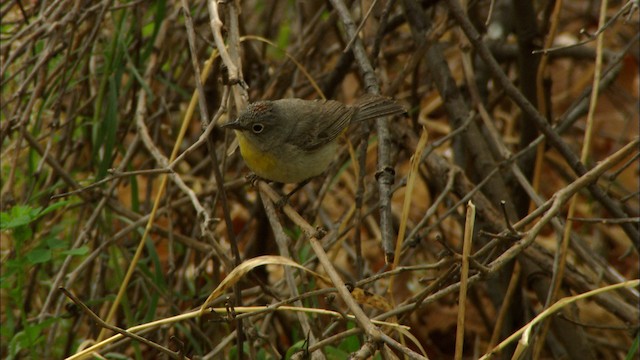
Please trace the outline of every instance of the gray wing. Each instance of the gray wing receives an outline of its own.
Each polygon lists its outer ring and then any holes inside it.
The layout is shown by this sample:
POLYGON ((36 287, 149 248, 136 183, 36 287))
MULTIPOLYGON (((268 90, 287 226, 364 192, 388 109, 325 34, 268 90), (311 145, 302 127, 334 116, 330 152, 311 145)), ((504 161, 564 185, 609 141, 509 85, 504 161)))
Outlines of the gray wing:
POLYGON ((311 151, 320 147, 325 144, 335 140, 349 125, 355 113, 356 109, 345 105, 339 102, 330 100, 324 101, 314 101, 295 99, 286 99, 285 102, 278 105, 290 105, 285 107, 289 110, 287 116, 291 116, 292 122, 291 131, 288 136, 287 143, 306 151, 311 151))

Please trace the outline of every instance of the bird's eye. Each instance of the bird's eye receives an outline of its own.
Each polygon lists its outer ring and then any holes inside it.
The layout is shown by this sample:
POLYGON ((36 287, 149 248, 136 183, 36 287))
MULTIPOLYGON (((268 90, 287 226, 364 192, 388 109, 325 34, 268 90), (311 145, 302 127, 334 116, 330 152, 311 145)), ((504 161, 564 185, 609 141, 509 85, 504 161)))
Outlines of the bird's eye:
POLYGON ((255 123, 257 124, 253 124, 251 128, 254 133, 257 134, 261 133, 264 129, 264 125, 263 125, 259 123, 255 123))

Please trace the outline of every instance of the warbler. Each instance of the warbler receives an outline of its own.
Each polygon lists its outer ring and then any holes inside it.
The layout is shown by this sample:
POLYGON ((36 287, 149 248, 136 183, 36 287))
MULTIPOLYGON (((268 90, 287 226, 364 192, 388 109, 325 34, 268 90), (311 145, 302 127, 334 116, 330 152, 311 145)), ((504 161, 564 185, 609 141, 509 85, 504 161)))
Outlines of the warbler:
POLYGON ((281 183, 300 183, 323 173, 337 154, 338 146, 338 137, 352 124, 380 117, 405 113, 404 108, 391 99, 376 95, 366 94, 351 105, 346 105, 340 102, 331 100, 306 100, 293 98, 270 101, 260 101, 249 104, 234 121, 226 123, 221 127, 235 130, 242 157, 251 171, 261 178, 281 183))

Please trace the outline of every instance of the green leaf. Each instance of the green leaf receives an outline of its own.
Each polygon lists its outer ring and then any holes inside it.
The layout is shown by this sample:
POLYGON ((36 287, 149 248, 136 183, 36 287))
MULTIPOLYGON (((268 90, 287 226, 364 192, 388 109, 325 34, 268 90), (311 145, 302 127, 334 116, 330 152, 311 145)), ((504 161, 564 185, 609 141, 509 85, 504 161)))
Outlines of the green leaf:
MULTIPOLYGON (((9 358, 13 358, 23 349, 34 350, 35 346, 44 341, 44 337, 42 334, 42 329, 49 326, 56 319, 52 318, 42 323, 35 325, 28 325, 21 331, 17 333, 11 340, 9 344, 9 358)), ((25 358, 30 358, 27 356, 21 356, 25 358)))
POLYGON ((632 344, 624 360, 628 360, 637 359, 635 356, 638 350, 640 342, 640 334, 638 334, 632 344))
MULTIPOLYGON (((33 234, 32 229, 28 226, 24 225, 26 226, 21 226, 13 229, 14 240, 15 239, 18 246, 18 247, 29 239, 31 239, 33 234)), ((18 251, 19 253, 19 248, 18 251)))
MULTIPOLYGON (((353 335, 346 338, 339 344, 339 348, 344 351, 351 353, 356 351, 361 347, 359 337, 358 335, 353 335)), ((353 328, 354 324, 351 322, 349 322, 348 328, 353 328)))
POLYGON ((2 265, 6 266, 2 269, 0 279, 0 288, 14 290, 18 281, 18 276, 24 276, 24 267, 28 265, 24 259, 25 258, 17 258, 8 260, 2 265))
POLYGON ((337 360, 348 359, 351 352, 347 352, 337 348, 330 346, 326 346, 325 348, 324 346, 324 351, 328 360, 337 360))
POLYGON ((116 140, 116 135, 118 127, 118 114, 119 104, 118 102, 119 90, 114 76, 108 78, 107 86, 106 111, 105 115, 102 119, 100 126, 99 135, 102 141, 102 158, 100 162, 97 175, 97 179, 103 179, 107 174, 108 169, 111 167, 113 160, 113 152, 116 140))
POLYGON ((4 212, 0 213, 0 230, 11 229, 26 225, 35 220, 40 212, 41 208, 33 208, 29 206, 25 205, 18 205, 11 208, 8 212, 4 212))
POLYGON ((287 351, 285 355, 285 359, 291 359, 291 357, 295 354, 300 351, 303 351, 307 344, 306 340, 300 340, 291 346, 287 351))
POLYGON ((277 40, 276 42, 279 48, 283 49, 287 48, 290 42, 291 32, 290 24, 287 22, 282 22, 280 25, 279 30, 277 36, 277 40))
POLYGON ((26 256, 27 260, 32 264, 35 264, 47 262, 51 260, 52 253, 50 249, 38 248, 36 248, 27 253, 26 256))
POLYGON ((48 206, 43 210, 37 214, 37 218, 43 216, 60 208, 66 206, 70 203, 71 203, 71 200, 62 200, 57 202, 56 202, 48 206))
POLYGON ((143 36, 146 37, 144 42, 146 45, 141 57, 143 63, 147 62, 149 57, 155 49, 155 40, 160 30, 162 23, 166 17, 167 8, 166 1, 165 0, 161 1, 155 1, 148 11, 153 12, 153 22, 149 24, 143 28, 143 36), (148 34, 149 26, 152 26, 152 32, 148 34))
POLYGON ((86 255, 89 251, 89 247, 85 245, 82 246, 77 248, 76 248, 63 251, 61 253, 65 255, 77 256, 86 255))
POLYGON ((15 316, 12 311, 7 311, 6 316, 3 321, 0 325, 0 336, 4 339, 8 339, 13 337, 16 329, 16 321, 15 316))
POLYGON ((18 205, 13 207, 7 212, 0 212, 0 230, 15 229, 27 225, 40 217, 45 215, 61 207, 65 206, 71 201, 66 200, 64 201, 60 201, 52 204, 43 210, 41 207, 34 207, 27 205, 18 205))
POLYGON ((46 243, 47 247, 51 249, 52 250, 57 250, 66 249, 68 246, 67 242, 58 238, 59 237, 51 236, 53 237, 48 237, 44 242, 46 243))

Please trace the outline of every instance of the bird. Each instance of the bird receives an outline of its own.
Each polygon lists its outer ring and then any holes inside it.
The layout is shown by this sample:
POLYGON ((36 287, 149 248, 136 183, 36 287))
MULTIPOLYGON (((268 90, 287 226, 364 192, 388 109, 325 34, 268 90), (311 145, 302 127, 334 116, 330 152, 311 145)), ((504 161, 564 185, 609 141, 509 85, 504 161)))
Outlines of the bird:
POLYGON ((223 128, 234 130, 238 140, 241 154, 249 169, 261 178, 281 183, 305 183, 312 178, 322 174, 336 156, 339 145, 338 137, 348 129, 350 125, 385 116, 405 114, 406 110, 392 99, 378 95, 366 94, 358 99, 353 105, 346 105, 338 101, 330 100, 307 100, 294 98, 275 100, 259 101, 249 104, 236 119, 223 125, 223 128))

